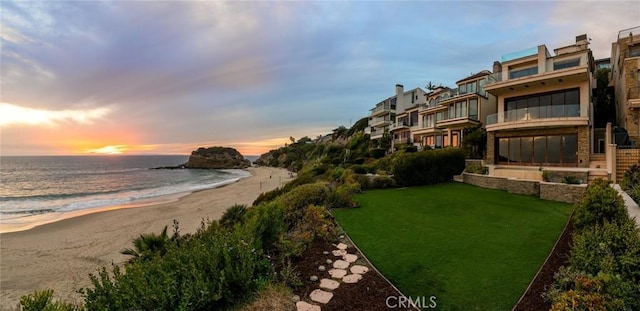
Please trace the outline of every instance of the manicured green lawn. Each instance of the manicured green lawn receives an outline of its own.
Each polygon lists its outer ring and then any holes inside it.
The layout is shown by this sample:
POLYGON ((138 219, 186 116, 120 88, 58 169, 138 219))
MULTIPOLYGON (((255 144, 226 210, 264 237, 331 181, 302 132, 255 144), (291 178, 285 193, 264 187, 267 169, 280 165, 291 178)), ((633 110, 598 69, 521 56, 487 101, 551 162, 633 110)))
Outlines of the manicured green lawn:
POLYGON ((449 183, 423 187, 370 191, 356 197, 362 208, 333 210, 333 214, 338 222, 363 252, 384 275, 406 295, 412 297, 437 296, 437 310, 511 310, 545 259, 567 220, 573 207, 569 204, 542 200, 535 197, 510 194, 504 191, 486 189, 460 183, 449 183))

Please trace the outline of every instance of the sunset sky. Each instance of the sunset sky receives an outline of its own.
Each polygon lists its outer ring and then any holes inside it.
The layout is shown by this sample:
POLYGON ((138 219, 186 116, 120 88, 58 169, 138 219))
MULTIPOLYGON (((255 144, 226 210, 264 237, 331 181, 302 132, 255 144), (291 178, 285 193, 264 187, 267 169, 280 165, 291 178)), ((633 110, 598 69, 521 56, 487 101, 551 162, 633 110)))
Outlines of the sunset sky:
POLYGON ((210 1, 78 1, 14 2, 1 0, 0 155, 91 154, 96 153, 157 154, 186 154, 197 147, 219 145, 235 147, 245 155, 256 155, 283 145, 291 137, 316 137, 342 125, 347 126, 365 116, 376 103, 392 95, 397 82, 409 89, 424 86, 429 82, 453 87, 458 79, 488 68, 504 54, 543 44, 550 49, 575 43, 575 35, 588 34, 595 59, 609 57, 611 45, 620 30, 640 25, 640 2, 436 2, 424 1, 332 2, 210 1))

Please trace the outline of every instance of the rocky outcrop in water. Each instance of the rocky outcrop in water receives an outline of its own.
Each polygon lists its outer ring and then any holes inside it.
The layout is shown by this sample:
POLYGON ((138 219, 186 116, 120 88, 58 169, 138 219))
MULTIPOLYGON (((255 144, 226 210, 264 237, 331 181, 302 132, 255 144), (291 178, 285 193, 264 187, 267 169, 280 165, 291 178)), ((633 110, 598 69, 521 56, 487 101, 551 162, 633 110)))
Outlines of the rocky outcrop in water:
POLYGON ((251 166, 251 162, 249 160, 245 159, 243 155, 233 148, 225 147, 211 147, 207 148, 200 148, 192 152, 188 162, 183 166, 187 168, 206 169, 243 169, 251 166))

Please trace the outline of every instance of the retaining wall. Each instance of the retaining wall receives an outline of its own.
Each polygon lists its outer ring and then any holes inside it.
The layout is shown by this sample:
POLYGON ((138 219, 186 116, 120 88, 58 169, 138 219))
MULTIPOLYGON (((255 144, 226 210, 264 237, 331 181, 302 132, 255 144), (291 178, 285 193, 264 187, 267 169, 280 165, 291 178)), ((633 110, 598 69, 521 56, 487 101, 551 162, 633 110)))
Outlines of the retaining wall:
POLYGON ((544 182, 533 180, 527 180, 512 178, 466 173, 463 174, 463 182, 480 187, 493 189, 504 190, 510 193, 538 196, 543 199, 569 203, 575 203, 580 200, 587 186, 586 184, 577 185, 573 185, 558 183, 544 182))

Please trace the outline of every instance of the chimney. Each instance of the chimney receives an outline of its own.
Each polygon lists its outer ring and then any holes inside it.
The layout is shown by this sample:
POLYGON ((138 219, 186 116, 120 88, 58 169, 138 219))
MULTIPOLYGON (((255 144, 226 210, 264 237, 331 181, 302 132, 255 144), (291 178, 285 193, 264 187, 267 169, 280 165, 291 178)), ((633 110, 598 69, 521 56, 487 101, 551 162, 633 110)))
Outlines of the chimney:
POLYGON ((405 108, 404 103, 404 89, 403 85, 399 84, 396 84, 395 90, 396 100, 396 111, 404 111, 405 108))
POLYGON ((589 42, 588 43, 588 38, 586 34, 584 34, 576 36, 576 48, 577 46, 579 50, 586 50, 588 46, 589 42))
POLYGON ((496 61, 494 61, 493 66, 493 73, 502 72, 502 66, 500 62, 496 61))

